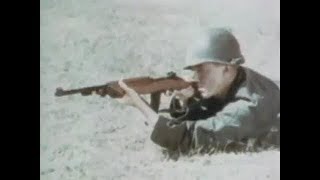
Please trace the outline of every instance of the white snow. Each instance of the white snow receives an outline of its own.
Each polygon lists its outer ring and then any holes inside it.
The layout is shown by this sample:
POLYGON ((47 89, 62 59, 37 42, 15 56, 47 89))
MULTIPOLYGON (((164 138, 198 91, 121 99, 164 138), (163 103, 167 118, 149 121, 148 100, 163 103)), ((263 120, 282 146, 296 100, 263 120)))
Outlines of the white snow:
POLYGON ((113 99, 94 96, 85 97, 78 95, 58 98, 54 96, 55 89, 60 86, 67 89, 101 84, 115 79, 137 76, 162 76, 171 70, 183 75, 182 69, 185 65, 186 50, 191 43, 192 36, 201 28, 222 26, 230 28, 238 38, 247 61, 247 65, 276 81, 280 81, 280 2, 276 0, 200 0, 196 1, 186 0, 161 0, 138 0, 134 1, 124 0, 42 0, 41 4, 40 33, 41 31, 40 75, 40 179, 45 180, 66 179, 71 180, 88 179, 92 180, 109 179, 239 179, 247 180, 256 179, 280 179, 280 151, 270 151, 253 154, 220 154, 209 156, 196 156, 189 158, 183 158, 176 162, 166 159, 162 154, 159 147, 150 142, 150 132, 144 125, 144 118, 140 112, 133 108, 121 105, 113 99))

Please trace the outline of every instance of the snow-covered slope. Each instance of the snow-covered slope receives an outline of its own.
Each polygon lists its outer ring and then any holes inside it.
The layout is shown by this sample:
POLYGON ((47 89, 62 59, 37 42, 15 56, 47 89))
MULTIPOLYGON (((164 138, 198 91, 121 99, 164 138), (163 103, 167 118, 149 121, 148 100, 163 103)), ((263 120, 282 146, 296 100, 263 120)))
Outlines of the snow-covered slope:
POLYGON ((201 0, 197 1, 185 0, 166 1, 152 0, 138 0, 134 1, 124 0, 41 0, 41 15, 40 30, 41 34, 40 91, 40 138, 41 179, 88 179, 92 180, 109 179, 272 179, 280 179, 280 152, 270 151, 257 154, 221 154, 201 157, 183 158, 176 162, 166 160, 157 146, 150 142, 150 133, 143 123, 144 117, 135 109, 121 105, 112 99, 93 96, 83 97, 78 95, 60 98, 54 97, 55 87, 74 88, 95 85, 116 79, 142 75, 161 76, 172 70, 183 74, 182 68, 185 64, 184 59, 193 34, 201 28, 222 26, 230 28, 238 38, 247 61, 246 65, 277 81, 280 81, 280 2, 275 0, 201 0))

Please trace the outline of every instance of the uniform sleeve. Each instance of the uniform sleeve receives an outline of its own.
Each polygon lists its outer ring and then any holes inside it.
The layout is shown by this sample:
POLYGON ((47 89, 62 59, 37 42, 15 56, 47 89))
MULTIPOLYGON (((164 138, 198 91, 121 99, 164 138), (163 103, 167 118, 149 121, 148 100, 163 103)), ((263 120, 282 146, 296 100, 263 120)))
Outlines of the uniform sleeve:
POLYGON ((151 140, 155 143, 167 149, 172 150, 182 149, 183 150, 188 149, 192 146, 193 147, 215 146, 215 144, 221 145, 225 145, 232 141, 238 141, 252 133, 254 115, 252 113, 256 105, 250 101, 244 100, 238 100, 228 104, 219 112, 215 116, 205 119, 196 121, 192 121, 192 126, 186 124, 191 122, 189 120, 185 121, 179 124, 171 127, 168 123, 170 119, 160 116, 155 126, 151 135, 151 140))
POLYGON ((194 140, 194 144, 196 147, 207 146, 208 144, 225 145, 230 142, 239 141, 253 133, 254 117, 253 111, 255 107, 255 103, 241 99, 227 105, 219 112, 215 116, 202 120, 200 120, 195 123, 193 135, 194 140))

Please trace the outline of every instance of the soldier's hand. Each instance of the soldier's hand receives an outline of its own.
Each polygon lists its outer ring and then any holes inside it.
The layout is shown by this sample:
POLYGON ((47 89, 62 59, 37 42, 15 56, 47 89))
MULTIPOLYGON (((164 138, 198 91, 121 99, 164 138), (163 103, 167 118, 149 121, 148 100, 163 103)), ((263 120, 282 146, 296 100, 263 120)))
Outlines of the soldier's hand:
POLYGON ((136 106, 137 102, 140 101, 141 101, 141 99, 137 92, 133 89, 127 86, 123 81, 123 79, 121 79, 120 81, 119 79, 119 83, 118 81, 120 87, 125 91, 125 95, 121 98, 116 99, 120 102, 120 103, 132 106, 136 106))
MULTIPOLYGON (((173 91, 169 91, 169 90, 165 92, 165 95, 168 96, 175 96, 179 99, 181 100, 185 100, 193 96, 195 92, 192 86, 188 86, 190 87, 183 89, 179 91, 175 90, 173 91)), ((184 81, 189 82, 196 82, 196 81, 193 77, 189 76, 185 76, 187 75, 183 76, 180 76, 184 81)))
POLYGON ((185 101, 194 95, 194 90, 192 86, 188 86, 190 87, 183 89, 179 91, 175 90, 172 95, 178 99, 182 101, 185 101))

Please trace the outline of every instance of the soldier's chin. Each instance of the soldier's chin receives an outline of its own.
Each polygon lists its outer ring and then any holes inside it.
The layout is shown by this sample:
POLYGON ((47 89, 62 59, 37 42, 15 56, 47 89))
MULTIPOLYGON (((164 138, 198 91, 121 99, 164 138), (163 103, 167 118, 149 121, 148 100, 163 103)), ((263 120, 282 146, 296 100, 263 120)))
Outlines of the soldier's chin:
POLYGON ((205 89, 201 89, 200 92, 202 98, 207 99, 205 98, 210 98, 212 95, 205 89))
POLYGON ((222 98, 223 97, 222 94, 220 94, 216 92, 211 92, 204 90, 202 91, 200 91, 201 97, 204 99, 208 99, 214 97, 218 98, 222 98))
POLYGON ((202 98, 207 99, 211 98, 212 97, 214 96, 212 95, 207 93, 203 93, 202 95, 201 93, 202 98))

